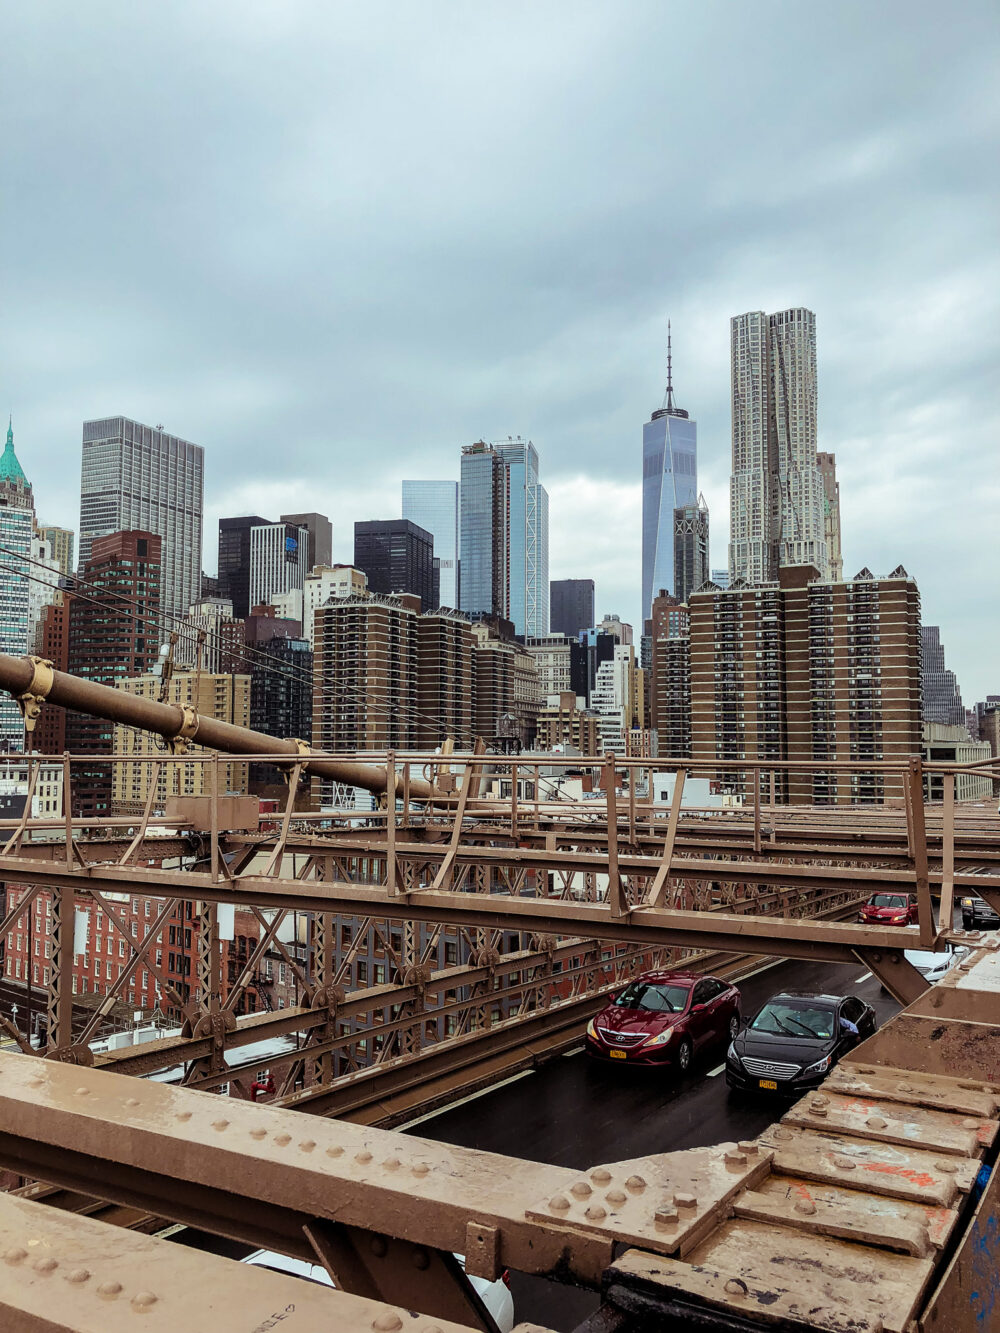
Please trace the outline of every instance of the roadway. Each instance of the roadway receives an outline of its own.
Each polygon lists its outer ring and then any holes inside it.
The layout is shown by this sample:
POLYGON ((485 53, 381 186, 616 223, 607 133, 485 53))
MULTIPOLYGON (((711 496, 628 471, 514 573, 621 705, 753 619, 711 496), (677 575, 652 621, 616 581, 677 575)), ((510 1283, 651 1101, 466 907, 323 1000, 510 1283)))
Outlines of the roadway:
MULTIPOLYGON (((428 1138, 548 1163, 584 1169, 600 1163, 754 1137, 779 1116, 781 1103, 744 1100, 728 1093, 722 1071, 723 1047, 696 1061, 686 1079, 667 1071, 620 1069, 590 1060, 582 1050, 569 1053, 447 1109, 411 1123, 406 1129, 428 1138)), ((739 984, 745 1015, 751 1015, 772 993, 793 988, 857 995, 875 1008, 880 1023, 897 1013, 900 1006, 858 962, 852 965, 795 961, 768 965, 739 984)), ((568 1333, 599 1307, 597 1294, 514 1273, 510 1276, 517 1318, 568 1333)))

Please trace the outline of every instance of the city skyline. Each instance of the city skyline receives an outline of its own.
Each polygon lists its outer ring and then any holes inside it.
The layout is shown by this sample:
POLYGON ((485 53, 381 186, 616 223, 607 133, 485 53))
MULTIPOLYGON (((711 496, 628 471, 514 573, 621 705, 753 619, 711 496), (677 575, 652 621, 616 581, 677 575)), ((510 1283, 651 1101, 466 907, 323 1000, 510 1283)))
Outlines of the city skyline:
MULTIPOLYGON (((764 42, 751 14, 735 15, 725 41, 664 86, 641 55, 673 22, 650 7, 623 19, 589 13, 569 31, 557 16, 532 16, 522 118, 467 106, 468 55, 481 53, 486 78, 521 68, 526 42, 488 5, 461 32, 443 24, 441 78, 418 80, 410 129, 376 110, 430 33, 420 15, 407 15, 391 35, 357 18, 313 22, 292 14, 272 33, 220 25, 195 13, 116 23, 133 111, 126 122, 103 91, 121 77, 99 5, 87 27, 28 10, 7 22, 11 50, 45 51, 45 61, 12 59, 0 97, 13 132, 1 148, 6 180, 33 183, 0 223, 6 252, 19 258, 7 281, 1 365, 23 460, 45 521, 76 529, 80 421, 117 413, 156 424, 206 447, 206 533, 222 515, 323 510, 335 521, 334 560, 347 560, 354 519, 395 517, 402 478, 451 476, 460 445, 517 423, 542 451, 551 503, 551 578, 594 575, 598 607, 638 624, 639 488, 630 469, 636 429, 661 378, 667 315, 685 344, 684 400, 700 424, 699 484, 712 511, 712 567, 725 564, 730 458, 728 319, 743 310, 805 306, 819 315, 820 449, 837 455, 845 574, 903 563, 919 583, 925 618, 940 625, 965 697, 994 692, 999 629, 981 613, 982 576, 997 567, 997 487, 990 461, 998 423, 988 380, 996 349, 991 221, 995 184, 980 168, 991 147, 983 101, 994 36, 985 6, 971 5, 945 34, 929 4, 914 6, 901 30, 892 13, 785 13, 764 42), (138 71, 167 64, 186 82, 197 125, 164 122, 138 71), (722 113, 689 120, 690 101, 723 107, 750 49, 758 63, 738 144, 722 113), (408 142, 455 134, 453 173, 429 191, 408 142), (788 118, 779 74, 798 67, 811 82, 810 103, 788 118), (78 108, 70 71, 82 56, 95 71, 95 94, 78 108), (282 58, 266 98, 250 75, 271 43, 282 58), (328 92, 342 39, 354 53, 343 99, 328 92), (602 125, 591 95, 596 80, 617 109, 613 124, 602 125), (350 141, 359 149, 331 173, 324 164, 333 144, 350 141), (221 49, 231 50, 225 78, 193 51, 221 49), (497 174, 510 181, 518 206, 495 208, 497 174), (299 154, 288 157, 288 126, 309 124, 299 154), (114 150, 96 160, 91 148, 111 126, 114 150), (852 69, 849 88, 827 76, 828 62, 852 69), (53 117, 68 126, 68 140, 38 131, 53 117), (897 57, 888 71, 872 54, 890 43, 897 57), (574 180, 573 227, 566 229, 568 179, 574 180), (67 233, 63 196, 76 221, 67 233)), ((705 51, 711 17, 684 14, 685 37, 705 51)))

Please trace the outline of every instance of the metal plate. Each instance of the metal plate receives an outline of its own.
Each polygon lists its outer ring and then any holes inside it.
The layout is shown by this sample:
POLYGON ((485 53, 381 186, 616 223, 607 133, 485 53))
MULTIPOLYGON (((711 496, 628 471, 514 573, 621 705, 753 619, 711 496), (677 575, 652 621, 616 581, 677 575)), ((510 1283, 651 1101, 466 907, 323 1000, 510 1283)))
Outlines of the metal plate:
POLYGON ((850 1094, 838 1094, 824 1089, 803 1098, 782 1117, 782 1123, 800 1125, 821 1131, 827 1130, 880 1142, 904 1144, 950 1155, 970 1157, 992 1144, 999 1127, 996 1120, 969 1117, 850 1094))
POLYGON ((920 1106, 952 1112, 966 1116, 994 1120, 1000 1107, 1000 1098, 986 1084, 942 1076, 932 1076, 916 1070, 869 1067, 844 1061, 831 1072, 823 1086, 824 1093, 839 1092, 851 1095, 869 1096, 885 1102, 900 1102, 909 1106, 920 1106))

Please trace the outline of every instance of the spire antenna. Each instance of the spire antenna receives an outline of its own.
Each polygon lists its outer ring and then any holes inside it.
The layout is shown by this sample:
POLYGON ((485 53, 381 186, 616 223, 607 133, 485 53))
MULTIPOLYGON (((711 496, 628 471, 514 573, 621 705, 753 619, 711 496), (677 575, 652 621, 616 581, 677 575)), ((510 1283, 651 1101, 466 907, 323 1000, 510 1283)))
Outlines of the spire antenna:
POLYGON ((668 338, 667 361, 667 380, 664 407, 669 410, 674 410, 672 379, 672 348, 671 323, 668 318, 668 338))

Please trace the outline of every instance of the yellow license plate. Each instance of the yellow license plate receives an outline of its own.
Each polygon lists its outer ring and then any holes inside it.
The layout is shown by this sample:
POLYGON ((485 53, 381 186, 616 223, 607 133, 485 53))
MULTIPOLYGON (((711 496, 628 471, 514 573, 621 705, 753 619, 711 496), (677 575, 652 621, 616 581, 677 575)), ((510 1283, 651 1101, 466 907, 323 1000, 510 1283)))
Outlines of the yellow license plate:
POLYGON ((621 1050, 613 1050, 615 1049, 609 1051, 610 1057, 616 1059, 626 1059, 626 1053, 621 1050))
POLYGON ((772 1080, 759 1079, 759 1087, 762 1089, 777 1090, 777 1082, 772 1080))

